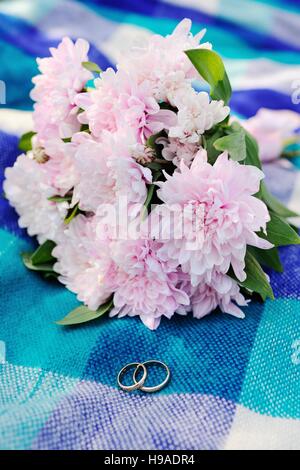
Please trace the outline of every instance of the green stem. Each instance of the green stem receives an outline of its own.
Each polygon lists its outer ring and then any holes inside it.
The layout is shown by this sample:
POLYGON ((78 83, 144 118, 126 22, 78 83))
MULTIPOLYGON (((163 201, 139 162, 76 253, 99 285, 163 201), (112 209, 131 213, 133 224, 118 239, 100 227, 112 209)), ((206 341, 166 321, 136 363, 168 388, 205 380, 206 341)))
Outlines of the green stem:
POLYGON ((153 162, 163 164, 167 164, 170 162, 164 159, 155 158, 151 161, 153 162))

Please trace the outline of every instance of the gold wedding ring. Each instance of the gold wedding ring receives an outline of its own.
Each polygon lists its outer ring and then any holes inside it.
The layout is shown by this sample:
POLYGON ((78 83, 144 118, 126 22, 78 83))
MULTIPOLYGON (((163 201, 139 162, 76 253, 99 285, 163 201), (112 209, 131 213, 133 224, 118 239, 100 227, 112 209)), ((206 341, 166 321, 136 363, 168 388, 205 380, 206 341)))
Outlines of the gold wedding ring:
POLYGON ((142 363, 131 363, 124 366, 119 373, 117 379, 118 384, 120 388, 126 391, 140 390, 147 393, 152 393, 160 390, 166 386, 170 379, 171 374, 169 368, 164 362, 156 360, 149 360, 142 363), (147 370, 146 366, 152 365, 150 364, 157 365, 165 369, 166 371, 166 376, 162 382, 156 385, 152 386, 145 386, 144 384, 147 378, 147 370), (127 370, 135 365, 135 368, 133 374, 133 379, 134 383, 131 385, 125 385, 121 383, 121 378, 127 370), (143 375, 138 381, 137 378, 138 374, 141 368, 143 371, 143 375))

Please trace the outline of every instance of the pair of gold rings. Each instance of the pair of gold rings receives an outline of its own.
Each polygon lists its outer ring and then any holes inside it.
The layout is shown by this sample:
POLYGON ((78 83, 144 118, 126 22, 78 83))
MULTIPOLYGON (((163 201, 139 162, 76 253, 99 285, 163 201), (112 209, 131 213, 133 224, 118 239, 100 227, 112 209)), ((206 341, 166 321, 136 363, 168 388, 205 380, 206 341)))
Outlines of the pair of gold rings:
POLYGON ((170 378, 170 371, 167 365, 161 361, 155 360, 149 360, 142 363, 135 362, 125 365, 120 371, 118 375, 117 380, 119 387, 123 390, 128 392, 136 390, 140 390, 144 392, 150 393, 158 391, 162 389, 168 382, 170 378), (151 365, 151 364, 160 366, 165 369, 166 373, 166 377, 162 382, 157 385, 153 386, 146 386, 144 385, 148 375, 147 366, 151 365), (125 373, 134 366, 133 379, 133 385, 126 385, 121 382, 121 380, 125 373), (142 375, 140 379, 137 379, 138 375, 142 370, 142 375))

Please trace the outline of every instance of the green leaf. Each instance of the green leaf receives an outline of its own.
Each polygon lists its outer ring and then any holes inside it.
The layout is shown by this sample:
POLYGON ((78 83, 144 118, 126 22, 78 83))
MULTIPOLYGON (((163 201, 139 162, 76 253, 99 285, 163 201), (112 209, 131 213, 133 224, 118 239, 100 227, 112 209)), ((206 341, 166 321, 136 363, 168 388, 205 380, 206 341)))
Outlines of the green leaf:
POLYGON ((255 138, 248 132, 246 130, 239 122, 235 121, 231 125, 228 129, 229 132, 233 133, 237 132, 241 132, 245 135, 246 155, 245 164, 251 165, 255 166, 260 169, 262 168, 261 163, 259 156, 259 150, 257 142, 255 138))
POLYGON ((54 202, 59 203, 66 202, 70 202, 72 200, 72 196, 63 196, 65 197, 59 196, 51 196, 53 197, 49 197, 48 200, 54 202))
MULTIPOLYGON (((262 167, 261 162, 259 156, 259 150, 257 142, 255 138, 243 128, 245 134, 246 154, 246 158, 244 162, 247 165, 251 165, 256 167, 262 171, 262 167)), ((262 199, 262 186, 263 182, 261 180, 260 184, 259 192, 255 195, 259 198, 262 199)), ((241 126, 237 123, 235 123, 236 126, 241 126)))
POLYGON ((77 308, 72 311, 65 317, 61 320, 55 322, 60 325, 66 326, 84 323, 89 321, 94 320, 100 317, 109 311, 113 306, 113 298, 107 302, 101 306, 100 306, 98 310, 94 311, 89 310, 86 306, 83 305, 77 308))
POLYGON ((220 128, 218 128, 212 133, 205 133, 202 137, 202 144, 206 151, 207 151, 208 159, 209 163, 213 165, 215 162, 218 156, 220 155, 221 151, 217 150, 214 145, 215 141, 216 141, 224 136, 224 130, 220 128))
POLYGON ((245 160, 247 156, 247 153, 245 137, 245 133, 241 127, 239 130, 228 135, 218 139, 214 142, 214 146, 217 150, 222 151, 228 151, 229 154, 232 160, 239 161, 245 160))
POLYGON ((36 271, 40 271, 53 275, 57 274, 53 270, 53 266, 56 260, 57 259, 52 256, 52 252, 55 246, 56 246, 54 242, 48 240, 41 245, 32 253, 22 253, 21 256, 24 264, 28 269, 36 271))
POLYGON ((95 63, 93 62, 88 61, 86 62, 82 62, 82 66, 86 69, 92 72, 97 73, 101 73, 102 71, 100 67, 95 63))
POLYGON ((80 132, 85 132, 90 133, 89 125, 87 124, 82 124, 80 128, 80 132))
POLYGON ((43 275, 45 279, 56 280, 58 279, 59 275, 57 272, 53 271, 48 271, 50 272, 45 272, 43 275))
POLYGON ((26 153, 27 152, 31 150, 32 150, 32 137, 37 133, 33 132, 29 132, 22 135, 19 142, 19 149, 26 153))
POLYGON ((247 249, 245 260, 246 265, 245 270, 247 276, 246 280, 242 282, 238 281, 240 285, 251 291, 256 292, 261 296, 264 301, 268 297, 274 301, 274 296, 272 288, 268 280, 266 275, 262 269, 260 265, 253 255, 247 249))
POLYGON ((267 236, 263 236, 265 238, 276 246, 283 246, 295 244, 300 244, 300 238, 296 231, 283 219, 276 214, 270 210, 270 214, 271 220, 267 224, 267 236))
POLYGON ((223 100, 226 105, 231 97, 232 90, 222 59, 216 52, 206 49, 194 49, 185 51, 186 54, 194 66, 205 81, 207 81, 211 88, 210 93, 212 98, 218 100, 223 100))
POLYGON ((42 264, 55 261, 55 259, 52 255, 52 252, 56 245, 53 241, 49 240, 48 240, 43 243, 43 244, 39 246, 35 252, 31 255, 31 260, 34 265, 42 264))
POLYGON ((275 247, 268 250, 265 250, 254 247, 247 247, 250 252, 261 265, 265 266, 274 270, 278 272, 283 272, 283 267, 280 260, 279 253, 278 249, 275 247))
POLYGON ((153 178, 152 179, 153 183, 149 185, 148 186, 147 198, 146 199, 144 203, 144 207, 142 213, 142 218, 144 218, 148 213, 148 209, 150 205, 155 192, 155 190, 157 187, 158 186, 154 184, 158 179, 160 175, 160 172, 157 172, 153 174, 153 178))
POLYGON ((64 143, 70 143, 72 141, 71 137, 66 137, 68 138, 64 138, 62 139, 64 143))
POLYGON ((31 253, 28 253, 24 252, 26 253, 21 253, 21 255, 24 265, 29 269, 34 271, 51 272, 53 271, 53 263, 34 264, 33 264, 32 260, 31 253))
POLYGON ((268 191, 266 186, 264 182, 262 182, 261 187, 261 196, 267 206, 279 216, 284 218, 295 217, 299 217, 299 214, 289 209, 285 206, 274 196, 268 191))
POLYGON ((245 133, 246 153, 246 157, 245 164, 251 165, 255 166, 260 169, 262 168, 261 162, 259 156, 259 152, 258 145, 256 140, 253 136, 243 129, 245 133))
MULTIPOLYGON (((164 168, 165 165, 161 163, 157 162, 149 162, 151 163, 146 163, 144 166, 152 170, 154 170, 158 171, 164 168)), ((165 162, 168 163, 170 162, 165 162)))
POLYGON ((64 222, 66 225, 70 223, 73 219, 79 212, 79 207, 78 202, 70 212, 69 210, 69 212, 64 220, 64 222))
POLYGON ((149 137, 146 142, 146 147, 150 147, 151 148, 154 150, 156 149, 156 141, 159 137, 161 133, 156 133, 158 134, 154 134, 149 137))
POLYGON ((261 168, 260 162, 258 156, 258 148, 256 142, 238 122, 234 122, 230 125, 226 125, 225 123, 214 127, 213 131, 207 131, 202 137, 202 143, 208 154, 209 162, 213 165, 219 154, 224 151, 228 151, 232 159, 236 161, 241 161, 245 160, 245 163, 257 166, 257 167, 261 168))

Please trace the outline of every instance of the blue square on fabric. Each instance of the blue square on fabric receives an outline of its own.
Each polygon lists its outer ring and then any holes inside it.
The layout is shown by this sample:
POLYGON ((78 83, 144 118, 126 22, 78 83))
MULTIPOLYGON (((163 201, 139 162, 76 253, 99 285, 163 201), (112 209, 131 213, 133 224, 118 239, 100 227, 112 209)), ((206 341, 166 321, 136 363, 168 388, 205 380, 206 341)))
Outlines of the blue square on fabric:
POLYGON ((300 301, 289 298, 282 298, 266 304, 266 308, 257 332, 243 385, 240 401, 243 405, 257 412, 275 417, 300 418, 300 301))
POLYGON ((263 304, 253 303, 246 310, 246 317, 243 321, 218 312, 198 321, 190 317, 174 316, 171 321, 163 320, 159 328, 153 332, 146 328, 138 318, 112 319, 100 319, 99 324, 99 334, 95 345, 91 352, 83 377, 88 380, 92 380, 117 387, 116 378, 119 371, 125 364, 136 361, 144 361, 150 359, 156 359, 164 361, 170 368, 172 376, 170 384, 159 393, 198 393, 209 394, 234 401, 238 400, 245 372, 258 325, 264 308, 263 304))

